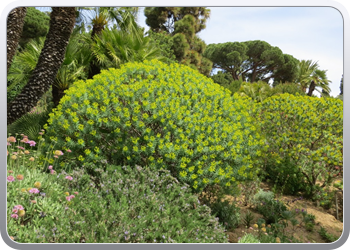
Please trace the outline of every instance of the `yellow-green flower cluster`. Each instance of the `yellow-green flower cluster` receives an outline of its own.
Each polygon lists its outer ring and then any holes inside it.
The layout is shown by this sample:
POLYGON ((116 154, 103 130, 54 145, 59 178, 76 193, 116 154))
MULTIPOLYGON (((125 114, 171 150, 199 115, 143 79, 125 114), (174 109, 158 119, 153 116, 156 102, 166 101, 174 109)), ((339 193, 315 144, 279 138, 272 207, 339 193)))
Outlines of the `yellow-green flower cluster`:
POLYGON ((250 114, 250 99, 236 95, 232 97, 228 91, 211 80, 186 66, 175 64, 167 65, 154 60, 141 63, 127 63, 119 69, 111 69, 96 76, 91 80, 77 82, 68 90, 50 119, 46 135, 57 135, 57 143, 68 146, 76 158, 77 164, 86 161, 98 161, 105 160, 109 163, 120 165, 125 164, 154 165, 158 167, 171 169, 179 179, 190 184, 197 192, 207 185, 218 183, 228 186, 254 176, 255 171, 253 158, 258 154, 263 143, 257 132, 250 114))
POLYGON ((321 98, 305 96, 295 96, 287 94, 277 96, 273 96, 262 102, 259 109, 260 119, 259 123, 266 137, 269 147, 269 153, 266 157, 276 165, 288 162, 292 163, 304 176, 308 176, 307 183, 319 176, 325 179, 334 175, 342 167, 343 157, 342 153, 343 137, 343 102, 334 98, 321 98))

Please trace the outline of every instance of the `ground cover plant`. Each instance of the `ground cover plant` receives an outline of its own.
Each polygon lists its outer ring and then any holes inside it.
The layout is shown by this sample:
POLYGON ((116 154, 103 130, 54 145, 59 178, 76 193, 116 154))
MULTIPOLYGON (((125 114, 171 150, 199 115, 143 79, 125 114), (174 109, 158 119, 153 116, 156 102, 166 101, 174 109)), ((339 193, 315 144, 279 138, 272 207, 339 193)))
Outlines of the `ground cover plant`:
MULTIPOLYGON (((191 193, 188 185, 179 183, 167 170, 158 171, 150 168, 137 166, 132 168, 128 166, 121 167, 109 165, 105 171, 100 165, 88 164, 82 168, 74 171, 69 174, 64 171, 57 173, 51 164, 45 172, 35 168, 31 169, 24 165, 13 165, 9 167, 7 179, 8 201, 8 233, 15 240, 22 243, 83 242, 87 243, 126 242, 175 242, 179 243, 188 242, 227 242, 227 237, 224 232, 224 228, 215 217, 210 214, 210 208, 200 203, 197 197, 191 193), (91 172, 95 173, 92 177, 91 172)), ((10 149, 8 162, 18 160, 13 157, 14 151, 10 149)), ((10 137, 10 144, 14 142, 14 137, 10 137)))
POLYGON ((222 186, 228 187, 255 176, 257 171, 254 167, 254 159, 260 155, 260 149, 263 143, 255 127, 248 108, 251 100, 235 95, 231 97, 229 92, 189 67, 176 64, 167 65, 155 60, 139 63, 126 63, 119 69, 111 69, 96 76, 91 80, 77 82, 66 93, 45 126, 47 143, 72 150, 70 156, 63 155, 59 160, 62 167, 80 167, 86 162, 106 161, 108 164, 127 165, 152 165, 159 169, 169 169, 174 177, 178 178, 181 182, 188 183, 197 194, 207 186, 218 183, 222 186))

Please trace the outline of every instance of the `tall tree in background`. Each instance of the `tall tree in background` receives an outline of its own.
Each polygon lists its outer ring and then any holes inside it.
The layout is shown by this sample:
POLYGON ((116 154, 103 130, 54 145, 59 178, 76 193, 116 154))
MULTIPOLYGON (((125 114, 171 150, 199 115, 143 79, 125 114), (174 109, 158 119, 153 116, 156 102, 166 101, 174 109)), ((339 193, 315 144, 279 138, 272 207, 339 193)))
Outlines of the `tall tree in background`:
POLYGON ((204 52, 204 56, 211 60, 214 68, 220 69, 231 74, 233 79, 238 80, 241 76, 243 80, 248 82, 263 81, 268 82, 271 78, 275 81, 285 81, 283 82, 291 81, 295 78, 298 62, 293 56, 285 54, 277 47, 272 46, 266 42, 258 40, 253 41, 239 42, 231 42, 216 44, 209 44, 204 52))
POLYGON ((7 124, 9 125, 32 109, 44 93, 47 92, 54 82, 55 78, 64 58, 66 48, 76 20, 76 12, 75 7, 53 7, 50 17, 50 27, 41 53, 36 67, 27 84, 22 91, 8 107, 7 112, 7 124))
POLYGON ((210 15, 210 10, 204 7, 146 7, 144 11, 146 18, 146 23, 153 32, 164 32, 172 38, 173 50, 178 62, 199 70, 203 74, 208 76, 210 74, 212 65, 211 61, 203 57, 202 56, 206 46, 203 40, 200 39, 196 34, 205 28, 206 21, 210 15))
POLYGON ((24 20, 23 31, 20 38, 19 44, 23 49, 27 43, 32 40, 36 40, 41 37, 45 37, 46 36, 49 29, 50 17, 46 14, 38 10, 34 7, 28 7, 27 9, 27 13, 24 20))
POLYGON ((7 73, 11 65, 13 57, 16 53, 19 42, 23 28, 24 23, 24 19, 27 11, 27 7, 21 7, 13 9, 10 13, 9 13, 7 21, 7 73))

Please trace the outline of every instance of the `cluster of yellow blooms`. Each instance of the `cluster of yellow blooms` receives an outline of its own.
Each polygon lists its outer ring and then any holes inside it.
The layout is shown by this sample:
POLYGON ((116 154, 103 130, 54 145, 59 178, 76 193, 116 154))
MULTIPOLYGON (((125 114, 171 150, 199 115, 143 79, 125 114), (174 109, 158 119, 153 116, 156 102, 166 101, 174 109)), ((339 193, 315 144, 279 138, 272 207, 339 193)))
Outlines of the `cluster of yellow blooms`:
POLYGON ((142 63, 127 63, 119 69, 111 69, 95 76, 93 80, 78 81, 68 90, 55 111, 51 114, 46 127, 48 136, 57 136, 52 139, 62 146, 66 143, 78 161, 88 161, 107 160, 116 165, 129 164, 155 165, 161 168, 171 168, 176 170, 179 178, 192 185, 193 188, 199 190, 208 184, 219 183, 228 186, 238 181, 253 177, 255 173, 253 158, 260 152, 260 148, 264 143, 258 134, 249 112, 250 99, 236 95, 231 96, 229 92, 209 79, 186 66, 175 64, 167 65, 157 61, 146 61, 142 63))
POLYGON ((333 98, 321 98, 305 96, 295 96, 287 94, 271 97, 262 102, 258 112, 261 114, 259 122, 262 130, 266 136, 269 147, 269 151, 268 158, 277 164, 281 163, 287 159, 300 169, 305 174, 311 176, 316 174, 324 177, 334 173, 335 166, 342 167, 343 157, 342 151, 343 139, 343 101, 333 98))

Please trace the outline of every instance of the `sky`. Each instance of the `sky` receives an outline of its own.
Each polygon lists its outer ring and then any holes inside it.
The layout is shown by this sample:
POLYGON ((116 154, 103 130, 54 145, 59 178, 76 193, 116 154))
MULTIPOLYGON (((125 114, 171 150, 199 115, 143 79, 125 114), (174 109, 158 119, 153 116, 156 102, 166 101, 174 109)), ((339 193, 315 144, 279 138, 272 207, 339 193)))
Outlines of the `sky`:
MULTIPOLYGON (((330 81, 331 95, 336 97, 340 92, 340 83, 343 73, 343 21, 341 13, 334 8, 330 7, 208 7, 211 11, 210 18, 207 22, 206 28, 197 34, 206 44, 232 42, 240 42, 252 40, 261 40, 280 48, 284 54, 289 54, 300 60, 308 60, 317 61, 320 70, 327 70, 327 76, 330 81)), ((138 23, 147 29, 149 28, 145 23, 145 17, 141 8, 138 18, 138 23)))
MULTIPOLYGON (((327 70, 327 77, 330 81, 331 95, 335 97, 339 95, 340 91, 340 83, 343 73, 343 19, 341 13, 333 7, 208 7, 211 11, 210 17, 207 21, 206 28, 197 34, 206 44, 232 42, 240 42, 254 40, 261 40, 280 48, 284 54, 289 54, 300 60, 311 60, 318 63, 320 70, 327 70)), ((144 8, 140 7, 137 20, 140 26, 145 27, 145 32, 150 28, 145 24, 144 8)), ((51 10, 43 7, 38 9, 42 11, 51 10)), ((319 95, 315 90, 314 94, 319 95)))

